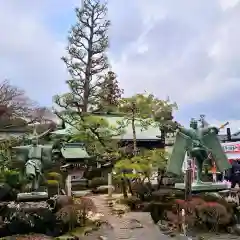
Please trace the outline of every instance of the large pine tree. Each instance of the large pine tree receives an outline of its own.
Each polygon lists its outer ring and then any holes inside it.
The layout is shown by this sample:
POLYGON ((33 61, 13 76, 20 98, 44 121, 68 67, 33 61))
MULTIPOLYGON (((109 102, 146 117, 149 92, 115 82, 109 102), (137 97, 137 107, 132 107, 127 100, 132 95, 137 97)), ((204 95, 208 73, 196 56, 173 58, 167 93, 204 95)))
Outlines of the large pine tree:
POLYGON ((110 22, 107 18, 107 4, 100 0, 84 0, 82 7, 75 10, 77 19, 76 24, 71 29, 68 39, 67 54, 62 58, 66 66, 71 77, 67 82, 70 92, 56 97, 55 100, 56 104, 61 107, 61 111, 56 111, 56 114, 65 122, 77 129, 79 132, 74 138, 79 141, 84 141, 91 151, 92 152, 111 152, 112 146, 110 148, 112 128, 105 119, 92 115, 92 113, 98 111, 99 103, 101 96, 101 87, 103 87, 108 70, 109 67, 106 52, 108 48, 108 29, 110 25, 110 22))
POLYGON ((90 106, 96 105, 96 96, 100 86, 102 77, 100 76, 108 67, 108 61, 106 53, 108 46, 108 37, 107 33, 110 23, 110 21, 106 19, 107 11, 107 5, 99 0, 84 0, 82 7, 75 10, 77 19, 76 24, 71 29, 68 38, 67 55, 62 58, 67 68, 71 78, 67 83, 70 89, 70 94, 56 97, 57 104, 65 108, 69 108, 74 106, 82 113, 87 112, 90 106))

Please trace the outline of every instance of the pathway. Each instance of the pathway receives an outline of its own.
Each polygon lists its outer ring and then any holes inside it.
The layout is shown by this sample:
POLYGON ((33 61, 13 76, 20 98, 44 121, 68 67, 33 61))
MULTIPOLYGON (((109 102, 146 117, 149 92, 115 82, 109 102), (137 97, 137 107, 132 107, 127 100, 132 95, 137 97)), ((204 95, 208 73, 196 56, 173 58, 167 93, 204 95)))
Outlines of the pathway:
POLYGON ((135 239, 142 240, 150 239, 153 240, 169 240, 169 237, 165 236, 160 232, 158 228, 153 222, 149 213, 145 213, 141 212, 137 213, 132 212, 124 214, 121 218, 117 216, 112 214, 110 209, 107 205, 106 196, 102 195, 97 195, 95 196, 91 196, 91 198, 95 204, 98 212, 103 214, 102 220, 109 224, 104 225, 98 232, 91 233, 83 239, 90 240, 96 239, 109 240, 118 240, 122 239, 137 240, 135 239))

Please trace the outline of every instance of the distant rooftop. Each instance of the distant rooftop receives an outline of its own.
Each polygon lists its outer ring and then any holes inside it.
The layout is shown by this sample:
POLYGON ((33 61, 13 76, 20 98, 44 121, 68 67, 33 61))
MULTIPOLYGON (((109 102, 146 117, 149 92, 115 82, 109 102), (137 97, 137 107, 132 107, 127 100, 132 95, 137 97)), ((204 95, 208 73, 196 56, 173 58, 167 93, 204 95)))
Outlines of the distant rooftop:
POLYGON ((83 144, 79 143, 68 143, 70 144, 65 144, 64 148, 61 150, 62 154, 65 159, 86 159, 90 158, 90 157, 85 148, 83 144))

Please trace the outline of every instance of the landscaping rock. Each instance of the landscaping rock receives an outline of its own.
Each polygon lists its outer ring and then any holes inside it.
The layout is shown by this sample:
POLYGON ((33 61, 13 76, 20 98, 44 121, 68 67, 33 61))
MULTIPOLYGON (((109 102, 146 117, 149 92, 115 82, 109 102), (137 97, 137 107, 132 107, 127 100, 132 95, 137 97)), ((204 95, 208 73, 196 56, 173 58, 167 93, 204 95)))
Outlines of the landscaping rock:
POLYGON ((233 233, 239 235, 240 237, 240 224, 236 224, 232 229, 233 229, 233 233))
POLYGON ((17 199, 17 193, 15 192, 14 191, 8 184, 1 184, 0 187, 0 201, 12 201, 17 199))
POLYGON ((97 188, 92 189, 92 193, 97 194, 107 194, 108 193, 108 189, 111 188, 112 192, 114 191, 114 186, 102 185, 104 186, 95 187, 97 188))
POLYGON ((112 208, 112 212, 115 214, 120 215, 125 213, 129 211, 129 208, 127 206, 120 204, 114 204, 112 208))

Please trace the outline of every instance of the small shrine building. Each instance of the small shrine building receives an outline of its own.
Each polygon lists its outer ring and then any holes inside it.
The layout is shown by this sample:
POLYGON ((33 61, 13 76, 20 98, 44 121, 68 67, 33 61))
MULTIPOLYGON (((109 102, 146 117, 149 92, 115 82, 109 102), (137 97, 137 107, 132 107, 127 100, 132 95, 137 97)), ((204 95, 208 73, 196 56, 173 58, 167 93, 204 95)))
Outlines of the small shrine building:
POLYGON ((86 169, 96 164, 95 159, 95 157, 90 157, 85 148, 83 143, 68 143, 62 148, 61 152, 64 159, 64 165, 62 165, 60 169, 65 177, 66 181, 67 191, 68 195, 70 195, 72 191, 77 191, 81 190, 87 186, 87 181, 83 177, 83 175, 86 169))
MULTIPOLYGON (((91 168, 101 168, 100 173, 102 177, 107 177, 108 173, 112 171, 112 164, 113 163, 99 160, 98 163, 95 158, 88 155, 85 148, 83 144, 79 143, 71 143, 65 145, 65 150, 63 150, 63 156, 67 162, 60 168, 69 176, 66 179, 67 186, 72 186, 68 188, 68 192, 73 191, 78 191, 84 183, 83 175, 87 165, 89 169, 89 173, 91 172, 91 168)), ((136 126, 136 134, 137 146, 139 149, 143 148, 148 149, 161 148, 163 149, 165 145, 165 141, 161 137, 161 132, 157 126, 150 126, 146 129, 142 129, 137 123, 136 126)), ((113 140, 115 139, 118 141, 119 147, 126 147, 130 146, 130 149, 133 145, 133 136, 132 129, 130 121, 125 127, 121 134, 114 134, 113 140)), ((110 126, 118 126, 118 123, 122 121, 124 117, 117 114, 97 114, 97 116, 103 118, 101 119, 107 120, 110 126)), ((78 130, 66 124, 64 129, 60 129, 53 132, 50 134, 58 138, 64 137, 78 132, 78 130)))

